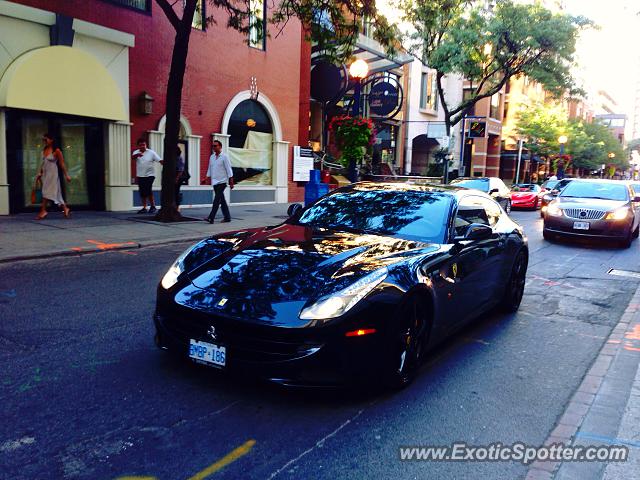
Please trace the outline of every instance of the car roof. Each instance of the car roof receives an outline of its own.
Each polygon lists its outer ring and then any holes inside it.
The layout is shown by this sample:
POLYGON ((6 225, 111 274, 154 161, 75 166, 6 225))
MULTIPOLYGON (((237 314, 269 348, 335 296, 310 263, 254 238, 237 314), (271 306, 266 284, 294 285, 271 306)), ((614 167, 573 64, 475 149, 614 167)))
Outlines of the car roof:
POLYGON ((619 184, 626 185, 626 182, 621 180, 605 179, 589 179, 578 178, 574 178, 569 180, 576 181, 582 183, 600 183, 615 184, 619 184))
POLYGON ((492 178, 499 178, 497 177, 456 177, 458 178, 452 180, 452 182, 455 181, 477 180, 483 181, 487 181, 491 179, 492 178))

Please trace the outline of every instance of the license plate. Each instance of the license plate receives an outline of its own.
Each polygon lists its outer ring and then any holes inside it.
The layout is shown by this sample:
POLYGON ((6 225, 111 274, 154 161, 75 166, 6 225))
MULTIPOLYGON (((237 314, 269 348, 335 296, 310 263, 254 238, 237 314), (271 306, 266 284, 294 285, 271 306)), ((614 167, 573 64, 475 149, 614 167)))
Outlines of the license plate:
POLYGON ((574 222, 573 227, 574 229, 579 230, 589 230, 590 225, 589 222, 574 222))
POLYGON ((198 362, 217 366, 224 367, 226 363, 226 349, 224 346, 220 346, 213 344, 190 339, 189 357, 198 362))

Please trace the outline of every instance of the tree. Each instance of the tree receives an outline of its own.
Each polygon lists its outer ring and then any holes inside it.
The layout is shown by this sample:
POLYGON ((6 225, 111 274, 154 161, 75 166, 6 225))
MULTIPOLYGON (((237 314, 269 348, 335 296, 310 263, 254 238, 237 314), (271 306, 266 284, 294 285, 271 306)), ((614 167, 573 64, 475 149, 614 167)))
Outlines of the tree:
MULTIPOLYGON (((220 19, 226 19, 226 27, 245 34, 255 27, 259 33, 267 30, 258 15, 251 15, 252 2, 248 0, 156 0, 175 31, 175 37, 166 94, 166 121, 164 145, 164 164, 162 174, 161 209, 155 219, 167 222, 180 220, 180 215, 175 204, 175 184, 176 147, 179 138, 180 116, 185 70, 194 15, 202 2, 207 1, 211 7, 212 14, 202 20, 205 25, 215 24, 220 19)), ((358 34, 363 18, 371 19, 376 27, 375 31, 376 39, 385 44, 389 44, 394 35, 394 30, 378 12, 375 7, 375 0, 333 0, 329 2, 321 0, 281 0, 272 5, 272 15, 270 22, 278 26, 278 36, 291 18, 299 18, 307 34, 307 39, 316 41, 328 52, 332 52, 338 59, 350 54, 358 34)))
POLYGON ((568 130, 567 115, 566 111, 561 107, 538 104, 531 107, 518 113, 516 128, 518 135, 525 138, 524 147, 533 154, 546 159, 553 155, 557 155, 560 150, 560 145, 558 139, 561 135, 566 134, 568 130))
POLYGON ((569 123, 567 151, 572 157, 574 167, 592 170, 599 170, 602 164, 624 168, 628 167, 628 160, 622 147, 618 140, 606 126, 598 123, 585 123, 581 121, 573 121, 569 123), (613 157, 608 156, 613 153, 613 157))
POLYGON ((411 51, 436 71, 436 82, 438 96, 446 124, 447 134, 479 100, 492 96, 501 90, 511 77, 523 74, 543 85, 548 92, 558 95, 579 93, 570 71, 573 64, 576 42, 581 29, 591 24, 587 19, 560 13, 553 13, 539 4, 520 4, 510 0, 500 0, 492 10, 484 8, 485 2, 474 0, 400 0, 405 22, 412 26, 412 32, 406 35, 411 51), (453 106, 444 94, 442 78, 446 75, 459 75, 471 82, 472 87, 459 104, 453 106))

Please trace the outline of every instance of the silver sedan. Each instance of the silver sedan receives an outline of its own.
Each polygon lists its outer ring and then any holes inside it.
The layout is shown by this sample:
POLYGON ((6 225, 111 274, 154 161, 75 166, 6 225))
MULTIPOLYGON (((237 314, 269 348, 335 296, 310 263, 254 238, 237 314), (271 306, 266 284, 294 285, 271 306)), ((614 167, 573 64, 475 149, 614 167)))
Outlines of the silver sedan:
POLYGON ((543 232, 544 238, 549 240, 558 237, 565 237, 595 239, 599 238, 616 240, 627 249, 635 238, 637 238, 640 230, 640 198, 626 183, 612 180, 573 180, 548 206, 544 214, 544 225, 543 232))

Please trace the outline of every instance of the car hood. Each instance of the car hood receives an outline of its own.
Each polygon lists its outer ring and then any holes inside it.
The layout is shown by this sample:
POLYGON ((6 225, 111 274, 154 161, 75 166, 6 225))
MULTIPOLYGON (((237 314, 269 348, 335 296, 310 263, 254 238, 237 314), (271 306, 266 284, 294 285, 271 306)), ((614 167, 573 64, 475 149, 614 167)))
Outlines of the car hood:
POLYGON ((594 210, 611 211, 628 204, 626 201, 620 201, 600 199, 582 198, 575 198, 558 196, 555 200, 555 204, 564 209, 571 208, 596 209, 594 210))
POLYGON ((440 249, 441 245, 405 240, 386 236, 354 233, 284 224, 276 227, 246 230, 218 236, 208 240, 208 248, 214 252, 213 257, 188 273, 192 285, 185 288, 175 297, 179 304, 202 310, 213 310, 220 314, 270 322, 278 324, 286 317, 297 319, 299 311, 309 302, 347 287, 374 270, 391 266, 420 254, 427 255, 440 249))
POLYGON ((535 192, 511 192, 511 198, 518 199, 532 198, 537 196, 538 194, 535 192))

